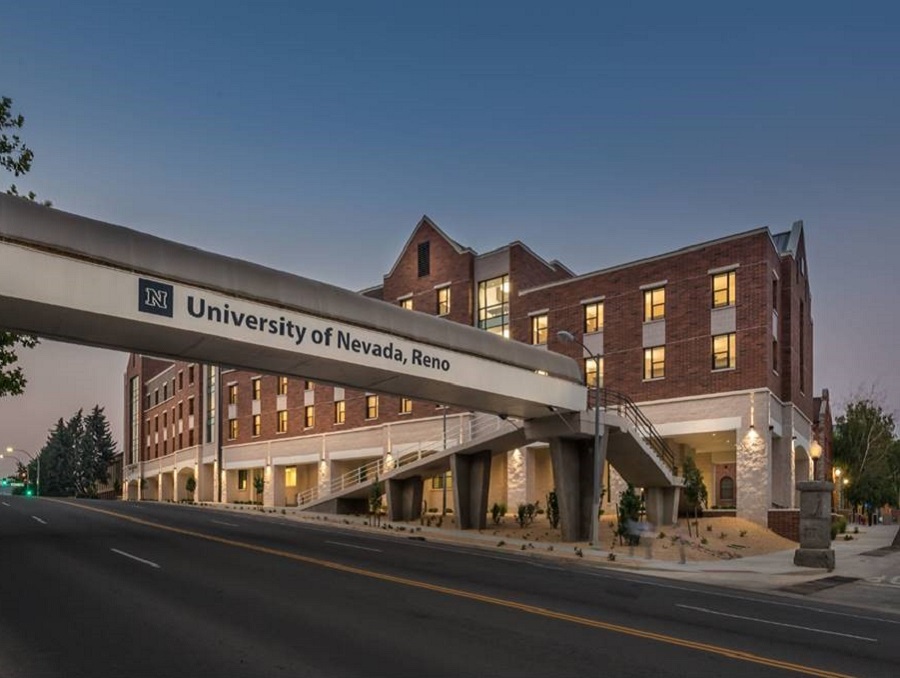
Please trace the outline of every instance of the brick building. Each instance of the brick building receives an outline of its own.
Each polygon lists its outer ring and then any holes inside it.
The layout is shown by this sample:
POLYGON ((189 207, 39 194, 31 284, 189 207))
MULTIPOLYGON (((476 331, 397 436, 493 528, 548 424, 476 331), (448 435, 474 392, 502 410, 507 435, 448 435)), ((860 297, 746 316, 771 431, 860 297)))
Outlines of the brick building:
MULTIPOLYGON (((710 492, 710 504, 763 524, 769 510, 796 506, 795 481, 811 477, 810 448, 817 434, 828 452, 829 425, 821 416, 828 408, 813 393, 813 330, 803 222, 780 234, 761 228, 579 276, 558 262, 548 262, 517 241, 482 255, 454 241, 425 216, 413 231, 381 285, 361 291, 362 295, 566 354, 582 362, 587 382, 625 395, 638 404, 674 452, 679 465, 688 454, 698 463, 710 492), (556 337, 562 329, 572 333, 590 352, 556 337)), ((294 506, 306 493, 360 471, 370 460, 395 457, 435 439, 444 443, 478 423, 478 414, 432 403, 288 377, 132 356, 126 372, 126 498, 184 499, 187 476, 197 478, 197 500, 259 502, 273 506, 294 506)), ((539 443, 492 458, 490 504, 543 500, 553 483, 547 446, 539 443)), ((423 497, 428 508, 453 506, 445 489, 452 479, 443 475, 426 479, 423 497)), ((606 471, 613 500, 623 485, 612 467, 606 471)))

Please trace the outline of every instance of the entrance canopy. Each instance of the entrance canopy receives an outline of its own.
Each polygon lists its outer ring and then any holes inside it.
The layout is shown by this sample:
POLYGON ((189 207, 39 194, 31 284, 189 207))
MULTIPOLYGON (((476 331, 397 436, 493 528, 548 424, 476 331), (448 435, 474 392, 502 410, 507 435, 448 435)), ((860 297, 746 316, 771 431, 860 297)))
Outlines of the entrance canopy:
POLYGON ((526 418, 542 417, 553 411, 578 411, 586 408, 586 392, 577 362, 559 354, 512 341, 478 329, 405 309, 320 282, 211 253, 121 227, 37 205, 17 197, 0 195, 0 324, 2 328, 80 344, 312 379, 367 390, 397 394, 475 410, 526 418))

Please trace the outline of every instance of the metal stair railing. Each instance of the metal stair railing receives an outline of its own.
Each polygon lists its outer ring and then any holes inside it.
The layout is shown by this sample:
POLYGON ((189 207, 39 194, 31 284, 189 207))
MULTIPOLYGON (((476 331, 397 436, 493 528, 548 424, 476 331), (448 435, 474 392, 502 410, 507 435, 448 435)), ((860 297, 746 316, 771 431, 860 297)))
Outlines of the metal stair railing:
POLYGON ((649 420, 640 409, 629 397, 622 393, 604 388, 600 390, 600 405, 601 409, 615 412, 629 421, 634 427, 638 435, 644 440, 657 456, 670 470, 674 475, 676 470, 674 454, 649 420))
POLYGON ((516 422, 492 415, 478 413, 473 416, 459 415, 448 417, 446 431, 442 421, 435 421, 439 438, 431 440, 414 442, 392 446, 390 454, 368 462, 331 480, 323 486, 316 485, 297 494, 298 506, 322 500, 333 494, 358 487, 378 479, 384 479, 400 469, 421 460, 464 445, 471 441, 502 430, 504 425, 516 426, 516 422))

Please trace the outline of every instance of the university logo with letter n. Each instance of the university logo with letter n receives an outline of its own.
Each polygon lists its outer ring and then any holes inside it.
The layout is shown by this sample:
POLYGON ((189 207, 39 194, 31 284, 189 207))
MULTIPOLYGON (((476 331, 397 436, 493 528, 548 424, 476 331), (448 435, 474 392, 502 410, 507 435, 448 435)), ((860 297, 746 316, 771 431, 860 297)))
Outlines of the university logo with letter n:
POLYGON ((141 278, 139 281, 139 302, 138 307, 139 311, 169 317, 173 317, 173 294, 174 290, 172 285, 158 282, 141 278))

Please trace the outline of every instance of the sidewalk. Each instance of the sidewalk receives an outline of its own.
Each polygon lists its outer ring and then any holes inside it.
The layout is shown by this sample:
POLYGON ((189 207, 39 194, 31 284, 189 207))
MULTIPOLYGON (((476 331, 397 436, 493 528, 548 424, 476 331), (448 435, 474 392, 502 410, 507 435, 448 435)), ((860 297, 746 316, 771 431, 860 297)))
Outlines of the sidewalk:
POLYGON ((728 560, 692 560, 689 552, 685 562, 652 559, 653 539, 633 548, 617 547, 614 560, 609 560, 609 551, 593 548, 584 543, 544 544, 534 546, 532 541, 507 537, 499 541, 497 536, 473 531, 405 524, 396 524, 383 520, 380 527, 370 527, 366 516, 356 516, 290 512, 276 517, 340 528, 394 535, 398 538, 420 538, 437 543, 449 543, 478 548, 511 556, 536 557, 575 561, 596 566, 632 571, 642 574, 753 591, 779 592, 786 587, 826 578, 841 577, 860 579, 874 576, 884 568, 887 559, 867 554, 897 544, 896 550, 888 554, 900 553, 900 525, 859 526, 859 533, 853 534, 851 525, 848 533, 853 539, 845 540, 842 534, 831 544, 835 554, 835 568, 831 573, 825 569, 801 567, 793 565, 794 549, 728 560), (648 556, 647 543, 651 549, 648 556))

